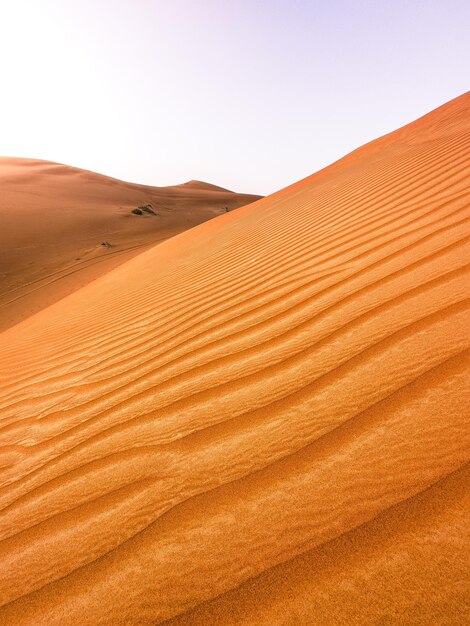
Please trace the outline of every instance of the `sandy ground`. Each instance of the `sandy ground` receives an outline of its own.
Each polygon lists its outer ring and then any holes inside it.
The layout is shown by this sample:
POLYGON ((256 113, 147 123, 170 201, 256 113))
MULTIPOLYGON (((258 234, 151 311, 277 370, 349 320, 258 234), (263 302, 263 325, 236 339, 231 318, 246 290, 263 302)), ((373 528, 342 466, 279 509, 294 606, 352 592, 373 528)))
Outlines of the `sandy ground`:
POLYGON ((184 625, 431 624, 455 626, 469 623, 470 506, 469 347, 470 94, 466 94, 402 129, 360 149, 330 167, 282 191, 163 242, 0 335, 0 451, 3 466, 0 493, 0 624, 5 625, 128 625, 159 624, 184 625))
POLYGON ((197 181, 175 186, 158 188, 132 184, 73 167, 37 160, 0 157, 0 331, 11 326, 71 293, 158 242, 225 212, 225 207, 232 210, 255 200, 260 197, 235 193, 217 186, 197 181), (155 215, 144 212, 142 216, 131 214, 132 209, 151 202, 155 215), (112 247, 102 246, 107 241, 112 247))

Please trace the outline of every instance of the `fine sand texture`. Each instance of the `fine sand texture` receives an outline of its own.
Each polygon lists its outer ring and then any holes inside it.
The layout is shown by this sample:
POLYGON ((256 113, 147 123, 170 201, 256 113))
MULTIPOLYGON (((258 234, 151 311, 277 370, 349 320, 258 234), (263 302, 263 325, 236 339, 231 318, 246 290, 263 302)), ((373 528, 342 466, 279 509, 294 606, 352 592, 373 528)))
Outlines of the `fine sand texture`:
POLYGON ((170 187, 152 187, 128 183, 74 167, 38 160, 0 157, 0 330, 10 327, 88 283, 158 242, 221 214, 256 200, 261 196, 239 194, 198 180, 170 187), (133 214, 132 210, 149 203, 151 211, 142 211, 142 215, 133 214))
POLYGON ((5 626, 44 625, 311 625, 465 625, 469 616, 470 502, 470 279, 470 94, 463 95, 407 126, 361 148, 326 169, 275 194, 166 240, 0 335, 0 452, 2 466, 0 496, 0 623, 5 626))

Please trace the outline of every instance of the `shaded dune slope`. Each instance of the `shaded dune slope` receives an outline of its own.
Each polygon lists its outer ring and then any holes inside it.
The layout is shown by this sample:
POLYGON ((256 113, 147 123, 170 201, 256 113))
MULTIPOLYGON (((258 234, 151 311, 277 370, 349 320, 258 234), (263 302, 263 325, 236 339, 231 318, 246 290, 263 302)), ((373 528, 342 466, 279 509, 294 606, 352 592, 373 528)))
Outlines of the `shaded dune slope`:
POLYGON ((155 187, 133 184, 74 167, 41 160, 0 157, 0 331, 11 326, 62 298, 159 242, 225 212, 225 208, 234 209, 259 199, 259 196, 235 193, 216 186, 198 181, 167 187, 155 187), (151 203, 156 215, 145 213, 138 217, 130 212, 139 205, 151 203), (102 246, 101 242, 109 242, 112 247, 102 246))
POLYGON ((469 343, 470 97, 468 93, 402 129, 364 147, 317 174, 239 211, 221 216, 145 252, 91 284, 0 335, 0 457, 2 468, 0 495, 0 623, 5 624, 325 624, 464 624, 468 610, 469 508, 469 343))

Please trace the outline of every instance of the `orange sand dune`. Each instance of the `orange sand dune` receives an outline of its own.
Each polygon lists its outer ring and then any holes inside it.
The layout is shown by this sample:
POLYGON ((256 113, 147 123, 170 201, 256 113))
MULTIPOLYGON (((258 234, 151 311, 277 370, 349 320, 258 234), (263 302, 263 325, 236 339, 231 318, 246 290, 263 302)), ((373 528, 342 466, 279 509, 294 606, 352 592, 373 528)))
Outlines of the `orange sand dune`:
POLYGON ((0 492, 0 623, 5 625, 184 624, 358 624, 467 624, 469 612, 470 502, 469 352, 470 336, 469 226, 470 212, 470 94, 466 94, 406 127, 364 147, 321 172, 254 204, 210 221, 162 243, 0 335, 0 442, 3 467, 0 492))
POLYGON ((158 242, 225 212, 225 208, 235 209, 260 197, 234 193, 220 187, 197 181, 170 187, 152 187, 128 183, 91 172, 72 167, 44 161, 1 157, 0 162, 0 330, 9 327, 79 288, 158 242), (155 215, 144 212, 142 216, 132 215, 131 210, 146 202, 152 204, 155 215), (112 243, 111 247, 101 246, 105 242, 112 243))

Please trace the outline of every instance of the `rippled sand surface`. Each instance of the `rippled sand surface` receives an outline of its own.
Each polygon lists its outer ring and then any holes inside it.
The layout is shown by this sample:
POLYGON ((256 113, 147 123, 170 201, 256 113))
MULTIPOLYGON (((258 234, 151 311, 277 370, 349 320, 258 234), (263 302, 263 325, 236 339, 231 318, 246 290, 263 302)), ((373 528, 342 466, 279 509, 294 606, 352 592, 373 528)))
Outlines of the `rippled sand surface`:
POLYGON ((0 623, 8 625, 181 624, 303 624, 467 624, 469 608, 470 413, 468 348, 470 343, 469 219, 470 215, 470 97, 468 93, 398 131, 365 146, 326 169, 275 194, 167 240, 0 335, 0 452, 2 465, 0 499, 0 623))

